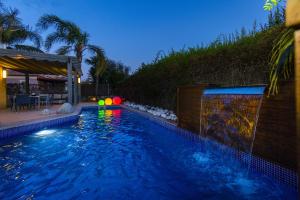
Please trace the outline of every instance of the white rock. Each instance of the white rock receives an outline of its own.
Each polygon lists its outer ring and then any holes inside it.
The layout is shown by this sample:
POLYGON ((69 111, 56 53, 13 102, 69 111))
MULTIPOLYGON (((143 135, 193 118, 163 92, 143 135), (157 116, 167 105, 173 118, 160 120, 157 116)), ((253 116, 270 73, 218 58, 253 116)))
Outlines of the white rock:
POLYGON ((41 113, 44 115, 47 115, 51 113, 49 109, 43 109, 41 113))
POLYGON ((124 105, 125 105, 134 109, 135 109, 149 113, 155 116, 158 116, 168 120, 172 120, 175 121, 177 120, 177 116, 171 111, 157 107, 153 107, 146 105, 145 106, 129 102, 125 102, 124 105))
POLYGON ((69 103, 64 103, 57 111, 57 113, 61 114, 65 114, 72 113, 74 109, 73 110, 73 106, 69 103))

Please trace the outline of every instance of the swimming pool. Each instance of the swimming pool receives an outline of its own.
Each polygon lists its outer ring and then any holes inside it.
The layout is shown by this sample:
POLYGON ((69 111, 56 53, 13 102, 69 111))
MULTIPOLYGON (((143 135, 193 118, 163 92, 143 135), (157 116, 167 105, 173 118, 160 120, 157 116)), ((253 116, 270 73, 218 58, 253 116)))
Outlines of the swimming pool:
POLYGON ((123 109, 116 108, 111 110, 105 110, 89 109, 82 112, 77 123, 56 128, 45 129, 32 134, 3 141, 0 145, 0 199, 24 199, 28 198, 41 199, 181 199, 296 199, 296 190, 280 184, 268 177, 251 172, 228 152, 225 147, 209 140, 192 140, 185 136, 174 132, 133 112, 123 109))

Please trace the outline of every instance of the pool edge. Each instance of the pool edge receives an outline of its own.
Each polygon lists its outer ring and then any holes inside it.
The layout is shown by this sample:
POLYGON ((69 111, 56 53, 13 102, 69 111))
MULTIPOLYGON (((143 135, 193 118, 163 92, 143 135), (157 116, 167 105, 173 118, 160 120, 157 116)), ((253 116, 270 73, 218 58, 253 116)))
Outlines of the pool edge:
MULTIPOLYGON (((251 171, 265 175, 270 177, 281 184, 289 186, 298 191, 298 177, 297 173, 289 169, 282 167, 279 165, 270 161, 264 159, 257 156, 246 153, 220 143, 214 141, 212 142, 217 143, 225 148, 229 149, 235 157, 237 159, 251 171)), ((188 138, 192 140, 210 140, 207 138, 205 138, 193 132, 179 127, 174 123, 169 122, 164 119, 150 114, 142 111, 133 109, 126 106, 121 106, 124 108, 131 111, 143 116, 149 120, 154 122, 158 124, 179 134, 183 134, 188 138)))

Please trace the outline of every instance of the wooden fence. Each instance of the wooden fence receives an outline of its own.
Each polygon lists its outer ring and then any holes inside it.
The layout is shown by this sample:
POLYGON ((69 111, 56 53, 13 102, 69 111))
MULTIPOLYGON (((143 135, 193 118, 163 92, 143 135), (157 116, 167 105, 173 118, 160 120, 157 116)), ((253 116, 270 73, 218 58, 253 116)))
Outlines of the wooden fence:
POLYGON ((104 96, 110 96, 112 93, 110 86, 107 84, 100 84, 98 88, 97 95, 96 92, 96 88, 94 84, 82 83, 81 86, 81 96, 82 100, 88 100, 89 97, 104 96))

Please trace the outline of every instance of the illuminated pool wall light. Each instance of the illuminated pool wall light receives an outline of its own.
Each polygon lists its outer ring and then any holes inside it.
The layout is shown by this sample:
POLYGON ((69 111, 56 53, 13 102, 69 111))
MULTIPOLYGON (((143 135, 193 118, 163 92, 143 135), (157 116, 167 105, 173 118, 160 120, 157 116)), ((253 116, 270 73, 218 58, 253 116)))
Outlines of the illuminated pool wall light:
POLYGON ((258 87, 244 87, 226 88, 215 88, 205 89, 203 93, 205 95, 263 95, 265 90, 265 88, 264 86, 260 86, 258 87))
POLYGON ((118 96, 114 96, 116 97, 110 98, 101 99, 98 101, 98 105, 102 107, 106 106, 119 105, 122 103, 122 99, 118 96))

